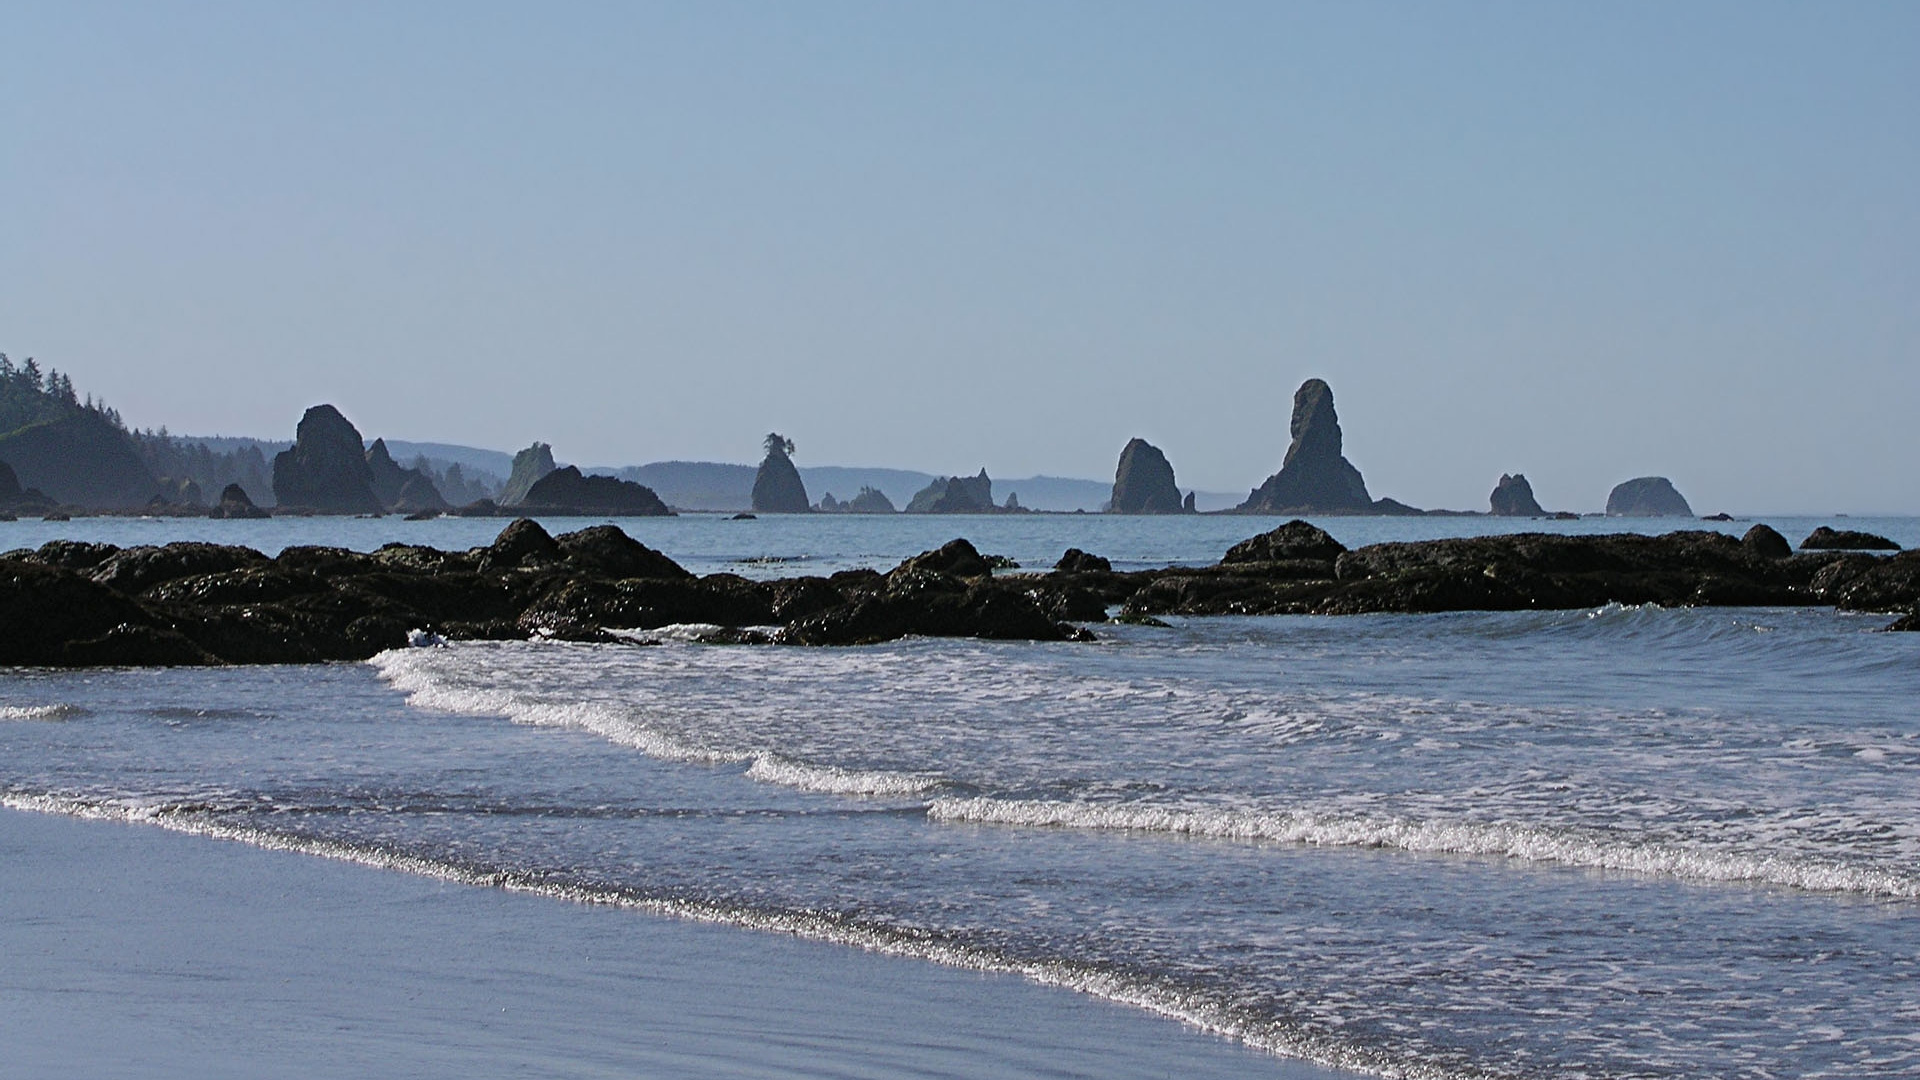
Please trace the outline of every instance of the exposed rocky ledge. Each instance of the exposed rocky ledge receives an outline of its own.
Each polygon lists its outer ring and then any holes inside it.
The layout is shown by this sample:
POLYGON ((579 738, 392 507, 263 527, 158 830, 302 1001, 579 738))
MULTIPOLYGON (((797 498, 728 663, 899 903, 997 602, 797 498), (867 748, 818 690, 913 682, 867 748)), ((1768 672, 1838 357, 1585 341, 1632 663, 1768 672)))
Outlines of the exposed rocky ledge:
MULTIPOLYGON (((995 563, 963 539, 907 560, 888 573, 866 570, 766 582, 720 573, 699 578, 610 525, 553 536, 529 519, 513 522, 490 545, 456 553, 396 543, 367 554, 326 547, 291 547, 272 559, 248 548, 199 543, 127 548, 65 540, 0 556, 0 664, 66 666, 308 662, 357 659, 407 644, 413 630, 455 640, 545 637, 582 641, 619 641, 608 631, 693 623, 721 626, 720 640, 761 640, 803 645, 852 645, 915 635, 1054 641, 1082 638, 1115 607, 1124 621, 1151 621, 1156 615, 1325 614, 1587 608, 1608 604, 1820 606, 1875 612, 1912 612, 1920 598, 1920 554, 1791 553, 1778 533, 1759 525, 1743 539, 1713 532, 1578 537, 1532 534, 1381 544, 1350 551, 1309 523, 1296 521, 1237 545, 1217 566, 1116 572, 1100 557, 1072 550, 1051 573, 994 576, 995 563)), ((1893 628, 1920 628, 1911 614, 1893 628)))

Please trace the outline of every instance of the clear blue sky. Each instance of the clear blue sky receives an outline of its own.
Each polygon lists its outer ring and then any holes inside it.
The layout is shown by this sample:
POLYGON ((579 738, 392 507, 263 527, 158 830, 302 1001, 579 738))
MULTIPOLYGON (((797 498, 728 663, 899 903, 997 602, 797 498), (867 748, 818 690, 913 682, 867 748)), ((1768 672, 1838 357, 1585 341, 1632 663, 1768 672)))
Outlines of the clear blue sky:
POLYGON ((1920 512, 1914 425, 1920 386, 1920 3, 1015 4, 88 4, 7 4, 0 23, 0 350, 66 370, 141 426, 286 438, 304 406, 334 401, 368 434, 513 448, 543 438, 566 460, 619 464, 673 457, 751 461, 766 430, 789 433, 805 462, 1106 477, 1132 435, 1162 446, 1185 487, 1245 491, 1279 466, 1293 388, 1315 374, 1333 384, 1351 457, 1376 493, 1421 505, 1481 508, 1499 472, 1524 470, 1547 505, 1596 509, 1618 479, 1669 474, 1699 509, 1920 512))

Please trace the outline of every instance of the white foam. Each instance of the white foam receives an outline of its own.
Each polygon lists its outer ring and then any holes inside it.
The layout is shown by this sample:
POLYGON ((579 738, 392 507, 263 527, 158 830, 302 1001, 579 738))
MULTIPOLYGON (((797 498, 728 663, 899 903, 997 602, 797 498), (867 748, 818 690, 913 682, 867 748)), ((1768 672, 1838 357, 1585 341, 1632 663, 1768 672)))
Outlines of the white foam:
POLYGON ((1920 897, 1920 876, 1797 858, 1704 850, 1657 843, 1639 843, 1502 823, 1424 820, 1299 812, 1267 812, 984 798, 934 799, 927 812, 934 821, 1039 827, 1143 831, 1214 839, 1393 849, 1414 852, 1496 856, 1579 867, 1660 875, 1699 881, 1780 885, 1801 889, 1911 899, 1920 897))
POLYGON ((61 703, 56 704, 25 706, 12 706, 0 705, 0 721, 63 720, 85 715, 87 710, 79 706, 61 703))
POLYGON ((937 788, 943 781, 938 776, 878 770, 859 770, 807 764, 772 755, 761 755, 744 774, 751 779, 819 793, 854 795, 903 796, 918 795, 937 788))

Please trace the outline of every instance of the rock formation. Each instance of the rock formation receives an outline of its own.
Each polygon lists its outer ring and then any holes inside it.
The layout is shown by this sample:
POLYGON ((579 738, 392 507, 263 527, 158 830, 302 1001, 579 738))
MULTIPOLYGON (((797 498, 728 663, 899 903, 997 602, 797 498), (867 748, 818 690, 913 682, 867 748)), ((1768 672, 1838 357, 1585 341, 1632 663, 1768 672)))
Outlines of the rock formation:
POLYGON ((9 519, 20 513, 43 514, 58 505, 49 497, 37 489, 21 487, 16 474, 6 462, 0 460, 0 513, 6 514, 9 519))
POLYGON ((1120 456, 1108 512, 1122 514, 1168 514, 1186 512, 1176 483, 1173 469, 1162 451, 1140 438, 1134 438, 1127 443, 1120 456))
POLYGON ((1254 514, 1329 513, 1366 514, 1376 510, 1361 475, 1343 456, 1343 439, 1329 385, 1318 378, 1306 380, 1296 392, 1290 426, 1291 442, 1280 471, 1267 479, 1236 510, 1254 514))
POLYGON ((612 516, 671 516, 673 512, 646 486, 608 476, 585 476, 573 465, 551 471, 532 485, 520 505, 521 509, 547 514, 602 514, 612 516))
POLYGON ((826 492, 814 509, 820 512, 828 513, 843 512, 843 504, 830 492, 826 492))
POLYGON ((269 514, 255 505, 243 487, 237 483, 230 483, 222 490, 219 502, 210 510, 209 517, 220 519, 254 519, 267 518, 269 514))
POLYGON ((880 490, 871 486, 862 486, 856 496, 844 503, 843 508, 846 512, 868 514, 892 514, 897 512, 896 508, 889 498, 880 490))
POLYGON ((1787 540, 1776 530, 1764 524, 1755 524, 1743 536, 1741 542, 1743 548, 1754 555, 1768 559, 1783 559, 1791 557, 1792 549, 1787 540))
POLYGON ((1503 474, 1490 496, 1490 513, 1495 516, 1524 516, 1541 517, 1547 514, 1537 501, 1529 483, 1523 474, 1503 474))
POLYGON ((1000 509, 993 501, 990 478, 984 468, 974 477, 939 477, 915 495, 906 508, 906 513, 944 513, 948 514, 993 513, 1000 509))
POLYGON ((305 509, 325 513, 383 513, 385 508, 373 490, 371 473, 359 431, 336 409, 328 403, 309 408, 297 426, 295 446, 274 457, 272 482, 276 503, 281 507, 305 509))
POLYGON ((757 512, 806 513, 811 507, 803 481, 790 459, 794 443, 777 433, 769 433, 764 440, 765 455, 756 474, 752 491, 752 509, 757 512))
POLYGON ((1112 573, 1111 562, 1107 558, 1086 552, 1078 548, 1069 548, 1056 563, 1053 568, 1055 572, 1072 574, 1091 573, 1112 573))
POLYGON ((497 502, 503 506, 514 506, 524 500, 529 490, 539 480, 555 470, 555 463, 549 445, 537 441, 529 447, 517 453, 514 457, 510 476, 497 502))
POLYGON ((96 410, 78 409, 61 418, 32 424, 0 436, 0 459, 10 464, 22 489, 38 489, 58 504, 104 509, 128 509, 146 506, 161 491, 159 483, 145 464, 129 435, 96 410))
POLYGON ((1666 477, 1642 477, 1623 482, 1611 490, 1604 512, 1609 516, 1624 516, 1647 517, 1674 516, 1692 517, 1694 511, 1666 477))
POLYGON ((383 438, 375 440, 365 453, 375 494, 386 510, 402 513, 444 511, 450 507, 430 478, 418 468, 402 468, 392 458, 383 438))
POLYGON ((1854 530, 1836 530, 1826 526, 1819 526, 1799 546, 1804 550, 1878 550, 1899 551, 1900 545, 1883 536, 1854 530))
POLYGON ((1300 560, 1333 560, 1348 550, 1325 531, 1302 520, 1295 519, 1273 530, 1233 545, 1221 559, 1223 565, 1242 563, 1270 563, 1300 560))

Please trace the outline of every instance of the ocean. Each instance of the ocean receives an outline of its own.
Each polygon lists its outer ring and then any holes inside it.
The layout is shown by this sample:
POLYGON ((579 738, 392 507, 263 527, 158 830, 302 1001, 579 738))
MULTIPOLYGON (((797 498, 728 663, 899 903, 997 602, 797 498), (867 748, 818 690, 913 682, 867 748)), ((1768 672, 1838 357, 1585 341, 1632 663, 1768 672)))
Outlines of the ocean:
MULTIPOLYGON (((531 898, 557 922, 588 905, 608 919, 670 918, 730 927, 743 957, 773 934, 1023 979, 1166 1017, 1283 1059, 1394 1077, 1910 1077, 1920 1069, 1920 634, 1877 634, 1888 618, 1823 610, 1613 607, 1579 611, 1169 620, 1171 627, 1099 625, 1095 644, 916 639, 854 649, 698 645, 670 627, 620 644, 468 643, 399 649, 362 664, 267 668, 0 672, 0 806, 231 840, 531 898)), ((1277 523, 1258 519, 1038 516, 973 518, 684 517, 619 523, 693 570, 767 577, 890 564, 955 536, 1038 569, 1074 545, 1131 566, 1214 562, 1229 544, 1277 523)), ((123 543, 216 538, 273 551, 289 544, 483 544, 505 522, 311 519, 242 522, 111 520, 0 523, 0 548, 31 546, 58 535, 123 543)), ((1685 522, 1334 519, 1318 522, 1347 544, 1502 530, 1665 531, 1685 522)), ((1769 519, 1793 541, 1823 522, 1920 543, 1920 519, 1769 519)))

